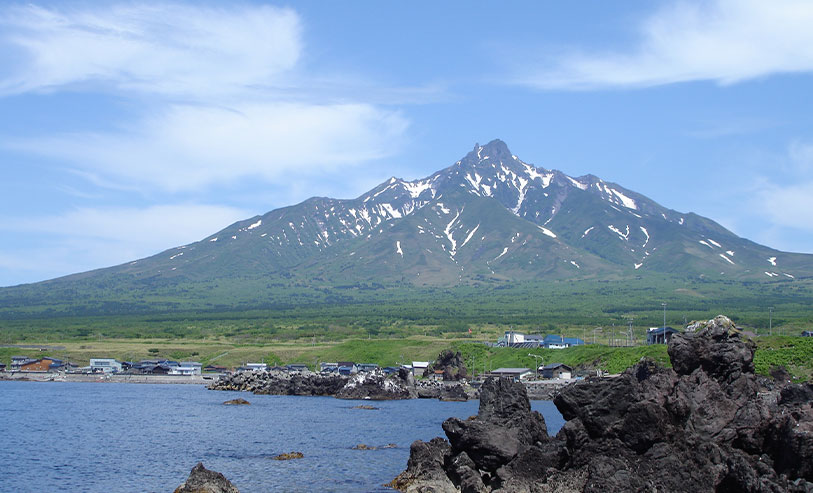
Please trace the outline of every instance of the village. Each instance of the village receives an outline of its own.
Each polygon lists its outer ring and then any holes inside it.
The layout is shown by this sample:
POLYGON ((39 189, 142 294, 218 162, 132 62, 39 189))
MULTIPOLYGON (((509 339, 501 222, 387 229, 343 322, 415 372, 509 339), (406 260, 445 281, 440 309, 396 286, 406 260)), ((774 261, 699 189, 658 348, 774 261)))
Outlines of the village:
MULTIPOLYGON (((246 362, 236 368, 209 364, 205 366, 198 361, 177 361, 166 359, 148 359, 135 362, 118 360, 114 358, 91 358, 88 365, 84 366, 52 357, 12 356, 9 367, 0 362, 0 372, 30 375, 39 374, 121 376, 156 376, 197 377, 204 380, 211 380, 220 376, 249 371, 269 371, 293 373, 302 373, 312 371, 324 374, 352 375, 380 371, 387 376, 406 368, 415 378, 431 380, 443 380, 443 370, 431 371, 432 361, 415 361, 397 366, 382 366, 372 363, 358 363, 351 361, 323 362, 315 364, 312 368, 305 364, 295 363, 282 366, 271 366, 265 363, 246 362)), ((556 361, 539 365, 535 368, 519 367, 505 367, 493 369, 469 369, 473 381, 481 381, 488 377, 499 377, 525 382, 546 380, 566 381, 584 377, 575 375, 574 368, 556 361)), ((549 349, 562 349, 589 344, 581 338, 550 334, 546 335, 526 334, 512 330, 507 330, 496 342, 483 342, 488 346, 518 349, 544 348, 549 349)), ((648 330, 646 344, 662 344, 668 342, 672 334, 681 332, 671 327, 655 327, 648 330)))

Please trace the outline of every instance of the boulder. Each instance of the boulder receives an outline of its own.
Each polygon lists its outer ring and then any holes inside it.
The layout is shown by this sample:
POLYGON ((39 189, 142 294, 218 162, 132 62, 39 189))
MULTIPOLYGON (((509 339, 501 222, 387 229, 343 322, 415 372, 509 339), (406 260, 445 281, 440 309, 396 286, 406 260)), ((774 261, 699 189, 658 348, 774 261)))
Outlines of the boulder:
POLYGON ((244 399, 240 398, 236 398, 236 399, 229 400, 224 402, 223 404, 226 405, 250 405, 250 402, 244 399))
POLYGON ((239 491, 223 474, 206 469, 200 461, 192 470, 187 480, 175 489, 173 493, 239 493, 239 491))

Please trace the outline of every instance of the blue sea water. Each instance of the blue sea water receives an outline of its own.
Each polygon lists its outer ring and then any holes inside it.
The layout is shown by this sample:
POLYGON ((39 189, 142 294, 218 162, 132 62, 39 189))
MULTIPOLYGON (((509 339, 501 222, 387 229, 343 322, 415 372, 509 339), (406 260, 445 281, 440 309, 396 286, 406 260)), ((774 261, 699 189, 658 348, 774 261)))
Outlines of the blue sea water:
MULTIPOLYGON (((440 424, 450 416, 465 418, 477 413, 478 402, 444 402, 433 400, 381 401, 347 401, 326 397, 258 396, 246 393, 211 391, 196 385, 146 385, 103 383, 60 383, 0 382, 0 492, 56 491, 67 492, 171 492, 185 479, 194 465, 201 460, 207 468, 223 473, 243 492, 346 492, 389 491, 382 486, 405 468, 411 443, 418 439, 426 440, 444 435, 440 424), (284 461, 271 460, 274 455, 293 451, 303 452, 304 459, 284 461), (221 403, 239 396, 252 402, 250 406, 226 406, 221 403), (380 447, 392 443, 398 447, 373 450, 352 450, 358 444, 380 447), (376 406, 376 410, 352 409, 360 403, 376 406)), ((564 422, 550 401, 532 401, 532 407, 544 414, 550 434, 555 434, 564 422)))

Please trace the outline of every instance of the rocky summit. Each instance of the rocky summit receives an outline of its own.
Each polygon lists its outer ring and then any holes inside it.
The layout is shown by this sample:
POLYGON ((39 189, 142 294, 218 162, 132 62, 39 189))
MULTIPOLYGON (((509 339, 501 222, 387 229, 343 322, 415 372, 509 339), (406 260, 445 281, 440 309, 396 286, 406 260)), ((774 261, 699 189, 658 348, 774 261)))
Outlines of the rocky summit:
POLYGON ((412 443, 407 469, 393 481, 392 486, 406 492, 629 492, 813 492, 813 385, 761 380, 753 372, 754 347, 726 316, 719 316, 701 325, 695 333, 676 334, 668 346, 672 370, 644 360, 616 378, 590 379, 565 388, 553 401, 567 422, 555 437, 548 437, 542 416, 531 411, 523 386, 504 380, 489 380, 482 386, 479 414, 464 421, 453 417, 442 424, 449 441, 440 438, 412 443))

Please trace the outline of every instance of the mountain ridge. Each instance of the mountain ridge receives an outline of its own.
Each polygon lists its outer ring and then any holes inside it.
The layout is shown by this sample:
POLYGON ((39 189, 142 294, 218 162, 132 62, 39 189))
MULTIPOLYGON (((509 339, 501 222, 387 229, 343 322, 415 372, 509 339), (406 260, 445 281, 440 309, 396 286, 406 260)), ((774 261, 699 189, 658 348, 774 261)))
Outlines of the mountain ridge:
POLYGON ((528 164, 512 154, 504 142, 497 140, 475 147, 457 162, 426 177, 409 181, 392 177, 353 199, 317 197, 238 221, 203 239, 120 265, 71 275, 28 285, 0 289, 0 308, 36 298, 69 300, 82 294, 104 300, 111 292, 136 291, 144 300, 155 296, 157 287, 166 295, 202 289, 205 284, 230 279, 237 283, 250 278, 282 290, 289 286, 331 287, 356 283, 393 284, 420 287, 531 281, 622 279, 646 276, 745 281, 790 281, 813 276, 813 255, 782 252, 739 237, 709 218, 665 208, 644 195, 591 174, 576 177, 528 164))

